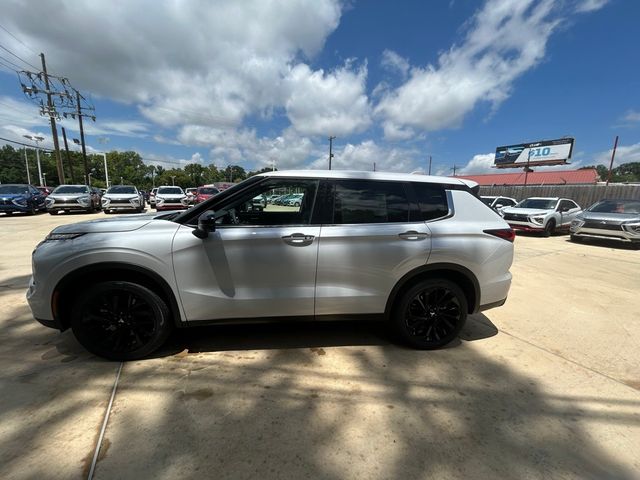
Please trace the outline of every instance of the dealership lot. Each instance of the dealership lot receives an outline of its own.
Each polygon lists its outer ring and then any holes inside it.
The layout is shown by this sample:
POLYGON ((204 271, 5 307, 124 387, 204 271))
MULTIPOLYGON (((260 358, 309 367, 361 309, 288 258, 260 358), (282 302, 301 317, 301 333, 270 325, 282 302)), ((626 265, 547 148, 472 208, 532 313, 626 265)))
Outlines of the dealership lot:
MULTIPOLYGON (((640 251, 621 245, 572 244, 565 235, 546 238, 519 236, 515 242, 514 283, 506 306, 471 317, 459 341, 440 351, 413 351, 390 342, 382 325, 353 323, 214 327, 181 332, 155 358, 124 364, 95 471, 95 478, 302 478, 639 478, 640 466, 640 251)), ((0 217, 0 370, 0 478, 79 478, 87 476, 119 366, 87 354, 67 331, 61 335, 34 322, 24 299, 32 248, 56 225, 105 215, 85 215, 0 217)))

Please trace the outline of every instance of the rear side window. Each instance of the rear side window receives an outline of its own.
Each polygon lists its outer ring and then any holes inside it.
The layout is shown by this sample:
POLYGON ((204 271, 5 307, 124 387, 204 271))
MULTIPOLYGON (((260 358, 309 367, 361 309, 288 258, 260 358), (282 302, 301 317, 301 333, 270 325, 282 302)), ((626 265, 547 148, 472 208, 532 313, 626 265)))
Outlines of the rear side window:
POLYGON ((335 181, 334 200, 334 211, 333 224, 388 223, 409 222, 409 203, 403 183, 394 182, 349 180, 335 181))
POLYGON ((414 182, 412 185, 422 216, 423 220, 427 221, 443 217, 447 215, 449 210, 445 189, 442 185, 419 182, 414 182))

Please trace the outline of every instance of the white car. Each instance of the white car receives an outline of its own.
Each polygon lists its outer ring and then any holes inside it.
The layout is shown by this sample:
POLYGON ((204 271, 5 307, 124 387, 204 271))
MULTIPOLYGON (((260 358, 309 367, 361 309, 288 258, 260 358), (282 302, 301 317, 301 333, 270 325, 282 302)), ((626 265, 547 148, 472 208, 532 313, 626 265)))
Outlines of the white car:
POLYGON ((118 185, 110 187, 102 197, 101 202, 103 210, 107 214, 116 211, 129 210, 133 210, 139 213, 144 212, 144 198, 134 185, 118 185))
MULTIPOLYGON (((271 319, 308 320, 354 319, 386 321, 408 345, 425 350, 444 346, 457 337, 468 315, 504 305, 510 288, 514 231, 476 197, 477 183, 457 178, 385 173, 305 170, 270 172, 256 175, 183 212, 128 216, 57 226, 32 253, 33 276, 26 295, 34 317, 44 325, 64 330, 68 327, 87 350, 107 358, 122 360, 142 358, 161 346, 173 328, 222 323, 249 323, 271 319), (298 209, 252 208, 254 199, 292 190, 304 193, 304 200, 298 209)), ((168 190, 182 190, 178 187, 160 187, 157 194, 159 207, 168 190)))
POLYGON ((515 230, 544 233, 542 234, 547 237, 554 233, 562 231, 568 232, 571 224, 574 219, 582 210, 580 206, 572 200, 563 198, 551 197, 531 197, 523 200, 515 206, 503 209, 503 219, 515 230))
POLYGON ((503 212, 504 208, 515 206, 518 203, 516 199, 510 197, 498 196, 480 196, 481 200, 488 206, 494 210, 503 217, 503 212))
POLYGON ((155 209, 159 211, 166 210, 186 209, 189 204, 188 198, 180 186, 162 186, 158 188, 155 197, 155 209))

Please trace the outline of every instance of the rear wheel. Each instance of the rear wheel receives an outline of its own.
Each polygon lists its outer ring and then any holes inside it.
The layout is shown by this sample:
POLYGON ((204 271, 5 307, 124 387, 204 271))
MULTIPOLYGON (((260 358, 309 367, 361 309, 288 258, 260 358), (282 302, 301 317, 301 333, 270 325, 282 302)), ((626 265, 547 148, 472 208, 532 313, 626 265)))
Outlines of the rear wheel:
POLYGON ((392 320, 396 331, 407 344, 419 349, 433 349, 441 347, 449 343, 457 337, 466 320, 468 310, 466 297, 458 285, 448 280, 442 279, 429 279, 418 283, 404 292, 395 309, 392 320))
POLYGON ((78 341, 89 351, 104 358, 121 361, 141 358, 151 353, 163 344, 172 330, 168 306, 156 293, 145 287, 134 283, 118 281, 109 281, 93 285, 76 300, 72 309, 71 328, 78 341))
POLYGON ((51 215, 57 215, 58 212, 53 210, 49 210, 48 213, 51 215))
POLYGON ((555 219, 550 219, 545 226, 543 233, 544 237, 549 237, 556 232, 556 223, 555 219))

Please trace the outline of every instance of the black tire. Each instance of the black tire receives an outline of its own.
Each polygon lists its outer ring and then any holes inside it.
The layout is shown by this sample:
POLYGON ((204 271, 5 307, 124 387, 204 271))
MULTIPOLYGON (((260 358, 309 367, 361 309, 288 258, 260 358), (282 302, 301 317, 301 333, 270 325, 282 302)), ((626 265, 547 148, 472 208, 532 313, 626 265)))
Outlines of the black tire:
POLYGON ((466 320, 468 309, 468 304, 465 294, 457 284, 445 279, 428 279, 420 282, 408 288, 401 296, 393 312, 392 321, 394 329, 405 343, 417 349, 434 349, 439 348, 449 343, 457 337, 466 320))
POLYGON ((51 215, 57 215, 58 213, 58 211, 55 211, 51 210, 47 212, 51 215))
POLYGON ((95 284, 79 295, 72 308, 70 326, 78 341, 90 352, 107 359, 120 361, 133 360, 147 356, 158 348, 165 342, 172 330, 172 326, 169 310, 165 302, 152 290, 135 283, 118 281, 108 281, 95 284))
POLYGON ((556 223, 555 219, 550 219, 544 227, 543 236, 548 238, 556 232, 556 223))
POLYGON ((35 204, 31 204, 29 211, 26 213, 31 216, 32 216, 36 214, 37 212, 36 206, 35 204))
POLYGON ((582 239, 576 235, 570 234, 570 238, 571 242, 577 243, 581 243, 582 241, 582 239))

